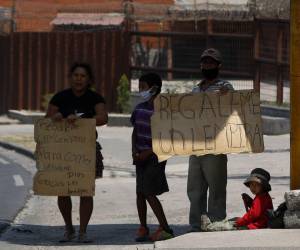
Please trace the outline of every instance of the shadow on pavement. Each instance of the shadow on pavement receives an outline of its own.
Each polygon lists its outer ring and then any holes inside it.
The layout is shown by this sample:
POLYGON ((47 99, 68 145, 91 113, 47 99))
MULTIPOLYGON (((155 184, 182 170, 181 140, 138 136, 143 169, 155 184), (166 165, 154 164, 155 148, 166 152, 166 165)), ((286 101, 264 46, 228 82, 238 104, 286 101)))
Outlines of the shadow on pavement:
MULTIPOLYGON (((12 244, 19 245, 48 246, 63 246, 83 244, 86 245, 122 245, 145 244, 152 244, 152 242, 135 243, 135 237, 136 231, 139 226, 138 224, 110 224, 88 225, 88 237, 94 241, 90 243, 77 243, 75 238, 74 242, 62 243, 58 242, 62 237, 64 233, 64 226, 47 226, 39 225, 17 224, 11 227, 7 232, 2 235, 0 241, 4 241, 12 244)), ((184 234, 188 231, 189 227, 188 225, 170 225, 175 234, 175 237, 184 234)), ((151 232, 155 231, 158 225, 149 225, 151 232)), ((75 228, 77 232, 79 228, 77 225, 75 228)))

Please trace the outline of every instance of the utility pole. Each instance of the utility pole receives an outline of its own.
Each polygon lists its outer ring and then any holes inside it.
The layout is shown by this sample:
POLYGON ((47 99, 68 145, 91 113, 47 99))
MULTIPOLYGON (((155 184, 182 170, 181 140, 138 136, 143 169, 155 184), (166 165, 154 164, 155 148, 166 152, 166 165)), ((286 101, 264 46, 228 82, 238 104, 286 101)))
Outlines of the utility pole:
POLYGON ((16 19, 15 21, 16 15, 15 16, 16 12, 16 0, 12 0, 11 13, 11 32, 15 32, 16 30, 16 19))
POLYGON ((194 18, 195 28, 195 32, 198 32, 198 27, 197 12, 197 2, 196 1, 198 0, 194 0, 194 18))
POLYGON ((299 59, 300 51, 300 19, 296 17, 300 12, 300 0, 291 0, 290 3, 290 61, 290 92, 291 128, 291 144, 290 159, 291 163, 290 170, 290 187, 292 190, 296 189, 300 189, 300 104, 299 100, 300 92, 300 57, 299 59))

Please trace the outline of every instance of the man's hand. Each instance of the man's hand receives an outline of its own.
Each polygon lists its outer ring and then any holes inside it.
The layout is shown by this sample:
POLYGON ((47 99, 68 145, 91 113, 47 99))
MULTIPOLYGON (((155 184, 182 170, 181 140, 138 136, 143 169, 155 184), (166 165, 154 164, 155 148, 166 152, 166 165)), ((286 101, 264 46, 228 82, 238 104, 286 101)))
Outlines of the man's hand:
POLYGON ((219 91, 221 95, 226 95, 229 91, 230 89, 228 87, 224 86, 222 86, 219 91))

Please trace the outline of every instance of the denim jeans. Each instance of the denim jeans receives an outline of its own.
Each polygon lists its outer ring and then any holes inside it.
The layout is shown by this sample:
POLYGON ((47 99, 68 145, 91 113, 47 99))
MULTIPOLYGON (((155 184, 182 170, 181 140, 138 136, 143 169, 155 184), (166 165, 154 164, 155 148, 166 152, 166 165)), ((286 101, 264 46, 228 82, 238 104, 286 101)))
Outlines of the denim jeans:
POLYGON ((217 155, 208 154, 203 156, 198 156, 192 155, 189 159, 189 168, 188 175, 187 192, 190 202, 190 207, 189 222, 192 228, 200 228, 201 215, 206 213, 212 222, 222 220, 226 218, 226 197, 227 175, 227 156, 223 154, 217 155), (207 195, 209 190, 209 196, 207 195))

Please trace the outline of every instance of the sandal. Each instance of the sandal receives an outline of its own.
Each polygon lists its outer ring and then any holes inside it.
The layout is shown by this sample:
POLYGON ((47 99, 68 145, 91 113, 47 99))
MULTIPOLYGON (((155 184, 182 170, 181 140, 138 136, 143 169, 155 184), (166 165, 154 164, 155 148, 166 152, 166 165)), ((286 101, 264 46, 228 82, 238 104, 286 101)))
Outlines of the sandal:
POLYGON ((69 232, 70 231, 65 231, 63 238, 59 240, 60 243, 71 242, 74 238, 75 240, 76 235, 75 237, 75 231, 69 232))
POLYGON ((89 243, 93 242, 93 240, 89 238, 88 237, 86 233, 79 233, 77 240, 78 243, 89 243))

